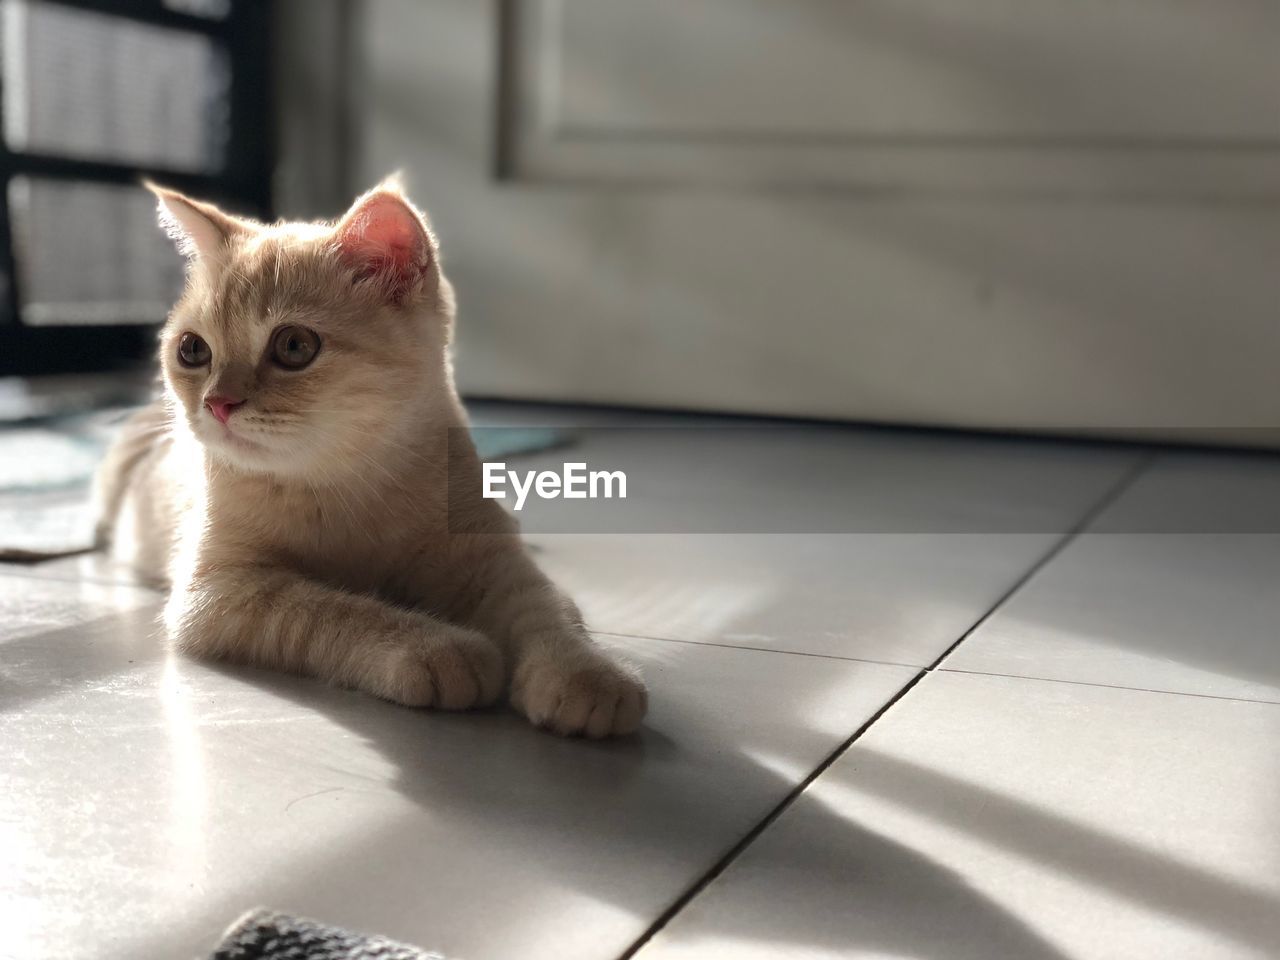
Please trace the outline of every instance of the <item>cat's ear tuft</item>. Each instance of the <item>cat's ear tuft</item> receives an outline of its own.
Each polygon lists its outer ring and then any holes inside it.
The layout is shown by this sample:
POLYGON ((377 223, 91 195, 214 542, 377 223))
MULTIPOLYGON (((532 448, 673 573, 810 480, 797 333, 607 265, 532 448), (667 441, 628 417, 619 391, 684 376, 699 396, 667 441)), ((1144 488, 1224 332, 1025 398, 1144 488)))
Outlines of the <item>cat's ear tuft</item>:
POLYGON ((145 180, 143 185, 157 197, 158 223, 176 244, 181 253, 189 257, 216 263, 224 260, 233 239, 246 229, 242 222, 224 213, 212 204, 192 199, 178 192, 161 187, 145 180))
POLYGON ((397 178, 393 176, 358 199, 336 228, 336 241, 343 260, 354 269, 357 281, 374 280, 381 284, 389 299, 398 302, 404 301, 428 273, 434 256, 434 244, 423 217, 403 194, 397 178))

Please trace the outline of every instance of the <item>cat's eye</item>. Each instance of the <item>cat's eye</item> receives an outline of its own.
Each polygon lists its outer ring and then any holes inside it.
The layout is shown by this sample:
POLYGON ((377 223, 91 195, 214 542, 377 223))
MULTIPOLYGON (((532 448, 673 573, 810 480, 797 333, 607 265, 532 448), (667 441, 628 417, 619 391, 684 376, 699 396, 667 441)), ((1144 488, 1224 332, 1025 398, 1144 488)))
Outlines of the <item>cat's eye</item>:
POLYGON ((188 332, 182 334, 178 342, 177 355, 180 365, 189 368, 198 368, 209 364, 211 360, 211 350, 205 341, 195 334, 188 332))
POLYGON ((319 336, 313 331, 304 327, 291 325, 280 328, 273 336, 270 349, 272 359, 277 365, 290 370, 299 370, 310 364, 319 352, 321 343, 319 336))

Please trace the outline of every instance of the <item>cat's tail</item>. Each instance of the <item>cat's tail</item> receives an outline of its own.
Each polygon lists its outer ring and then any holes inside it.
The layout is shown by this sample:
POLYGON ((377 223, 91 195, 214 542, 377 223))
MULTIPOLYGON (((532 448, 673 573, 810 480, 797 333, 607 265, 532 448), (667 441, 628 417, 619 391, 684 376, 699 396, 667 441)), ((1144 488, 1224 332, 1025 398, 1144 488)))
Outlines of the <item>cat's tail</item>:
POLYGON ((104 550, 109 547, 123 503, 135 479, 139 464, 150 457, 166 441, 169 434, 170 410, 162 400, 156 400, 127 418, 110 447, 94 478, 92 496, 94 523, 93 550, 104 550))

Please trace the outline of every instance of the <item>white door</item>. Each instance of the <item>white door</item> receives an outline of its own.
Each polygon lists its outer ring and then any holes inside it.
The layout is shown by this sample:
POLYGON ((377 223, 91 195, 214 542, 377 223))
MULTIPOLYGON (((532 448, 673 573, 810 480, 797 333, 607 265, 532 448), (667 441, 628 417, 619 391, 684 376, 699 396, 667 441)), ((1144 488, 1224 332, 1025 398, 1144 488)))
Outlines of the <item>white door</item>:
POLYGON ((460 295, 459 374, 464 391, 479 395, 992 428, 1142 431, 1189 428, 1205 440, 1280 422, 1280 30, 1280 4, 1268 0, 515 0, 376 0, 359 7, 355 187, 403 165, 414 193, 430 210, 460 295))

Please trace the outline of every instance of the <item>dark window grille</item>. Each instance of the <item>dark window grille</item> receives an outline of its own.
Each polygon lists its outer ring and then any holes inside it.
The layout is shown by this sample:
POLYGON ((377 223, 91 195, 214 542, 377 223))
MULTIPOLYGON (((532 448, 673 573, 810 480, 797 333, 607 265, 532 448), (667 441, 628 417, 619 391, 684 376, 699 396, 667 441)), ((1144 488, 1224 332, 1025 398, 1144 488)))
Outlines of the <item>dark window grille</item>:
POLYGON ((269 30, 272 4, 263 0, 0 0, 0 375, 99 370, 132 363, 152 353, 155 329, 180 288, 182 264, 154 224, 154 200, 138 185, 143 176, 226 205, 228 209, 263 218, 271 218, 272 116, 269 30))

